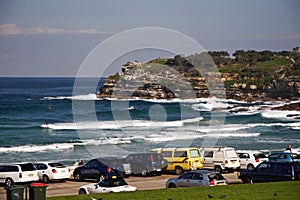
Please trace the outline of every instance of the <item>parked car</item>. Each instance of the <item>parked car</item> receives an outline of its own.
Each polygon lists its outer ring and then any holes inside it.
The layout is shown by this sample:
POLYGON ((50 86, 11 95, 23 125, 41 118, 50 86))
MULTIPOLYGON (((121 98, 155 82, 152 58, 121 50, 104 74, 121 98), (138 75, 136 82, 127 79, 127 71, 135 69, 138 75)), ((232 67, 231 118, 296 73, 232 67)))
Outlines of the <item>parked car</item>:
POLYGON ((201 155, 202 153, 204 159, 204 163, 203 165, 205 169, 212 169, 218 172, 222 173, 223 171, 227 171, 232 172, 235 170, 239 170, 240 168, 240 160, 234 148, 225 146, 223 147, 205 147, 201 149, 201 155))
POLYGON ((300 162, 300 155, 296 154, 297 153, 281 152, 275 152, 271 154, 268 158, 269 161, 288 162, 300 162))
POLYGON ((159 148, 153 149, 150 151, 161 153, 166 160, 167 160, 168 164, 166 168, 166 171, 175 171, 175 173, 179 175, 183 173, 185 171, 201 169, 203 168, 203 159, 200 153, 200 149, 196 147, 190 147, 188 148, 159 148))
POLYGON ((268 162, 263 162, 257 166, 254 170, 243 170, 239 172, 238 173, 238 178, 242 180, 243 183, 247 183, 266 182, 285 181, 300 180, 300 163, 288 162, 272 162, 266 161, 268 162))
POLYGON ((106 179, 113 177, 111 176, 124 177, 125 173, 123 168, 123 164, 118 158, 106 157, 105 158, 101 158, 93 159, 89 161, 85 164, 74 169, 73 176, 76 182, 77 181, 82 181, 85 179, 93 179, 98 181, 99 182, 106 179))
POLYGON ((125 163, 131 164, 130 165, 131 173, 134 174, 139 174, 143 176, 146 176, 154 174, 157 175, 161 175, 163 169, 166 167, 167 163, 163 158, 161 154, 153 152, 149 152, 151 153, 140 153, 132 154, 128 155, 125 159, 125 163))
POLYGON ((121 192, 136 191, 138 190, 137 187, 129 185, 126 182, 123 178, 117 178, 113 177, 113 178, 101 181, 101 182, 94 184, 94 183, 81 186, 79 189, 79 194, 91 194, 104 193, 121 192))
POLYGON ((218 172, 206 170, 197 170, 193 171, 190 171, 183 174, 176 178, 171 178, 167 180, 166 184, 166 188, 188 187, 203 186, 210 186, 223 185, 227 185, 227 180, 218 172))
POLYGON ((36 168, 38 173, 39 179, 46 183, 53 180, 59 180, 64 181, 70 178, 70 172, 69 167, 58 162, 40 162, 38 163, 34 163, 34 165, 36 168))
POLYGON ((36 170, 36 169, 32 163, 21 163, 17 164, 0 164, 0 183, 5 183, 6 186, 10 186, 14 184, 15 183, 27 183, 40 180, 39 179, 38 174, 36 170))
POLYGON ((258 151, 240 150, 236 152, 240 159, 240 169, 250 169, 248 170, 254 169, 257 165, 261 163, 261 162, 268 161, 268 159, 266 155, 262 152, 258 151))

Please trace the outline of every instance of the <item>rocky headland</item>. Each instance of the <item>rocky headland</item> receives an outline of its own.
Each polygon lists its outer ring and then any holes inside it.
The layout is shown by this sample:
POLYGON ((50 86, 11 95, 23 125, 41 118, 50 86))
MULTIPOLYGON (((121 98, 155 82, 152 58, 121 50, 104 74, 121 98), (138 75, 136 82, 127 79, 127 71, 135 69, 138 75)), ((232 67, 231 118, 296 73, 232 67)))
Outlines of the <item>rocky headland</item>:
MULTIPOLYGON (((225 94, 224 98, 246 101, 257 101, 284 100, 288 101, 295 100, 300 100, 300 55, 297 47, 290 51, 282 51, 280 52, 264 51, 259 52, 252 50, 247 51, 241 50, 236 51, 231 58, 228 53, 224 51, 203 53, 185 57, 178 55, 173 58, 155 59, 146 63, 136 62, 128 62, 122 66, 121 72, 107 77, 105 83, 99 90, 97 97, 102 98, 130 98, 153 99, 169 99, 180 98, 182 99, 211 97, 220 94, 225 94), (211 86, 214 83, 220 83, 212 91, 211 86), (196 65, 201 68, 194 67, 196 65)), ((289 108, 281 108, 284 109, 299 110, 299 103, 289 108)))

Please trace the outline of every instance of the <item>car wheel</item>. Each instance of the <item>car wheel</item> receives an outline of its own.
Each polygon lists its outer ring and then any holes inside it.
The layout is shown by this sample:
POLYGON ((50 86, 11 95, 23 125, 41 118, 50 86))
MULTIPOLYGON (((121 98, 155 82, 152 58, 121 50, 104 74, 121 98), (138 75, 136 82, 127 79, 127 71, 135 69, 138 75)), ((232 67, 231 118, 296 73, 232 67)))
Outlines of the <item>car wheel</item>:
POLYGON ((255 168, 253 164, 248 164, 247 169, 249 170, 253 170, 255 168))
POLYGON ((179 175, 183 174, 184 171, 182 167, 178 166, 176 167, 175 168, 175 172, 178 176, 179 175))
POLYGON ((168 186, 168 188, 177 188, 177 187, 174 183, 170 183, 168 186))
POLYGON ((48 183, 49 181, 49 177, 47 175, 43 175, 43 179, 42 180, 44 183, 48 183))
POLYGON ((242 180, 243 183, 251 183, 252 185, 253 181, 250 177, 244 177, 242 180))
POLYGON ((222 173, 222 168, 219 166, 215 166, 215 171, 221 173, 222 173))
POLYGON ((84 180, 80 172, 76 172, 75 174, 74 172, 74 180, 77 181, 83 181, 84 180))
POLYGON ((145 169, 141 171, 141 175, 144 177, 148 176, 148 174, 149 174, 147 170, 145 170, 145 169))
POLYGON ((7 178, 5 182, 5 185, 9 187, 13 185, 14 183, 14 182, 11 178, 7 178))
POLYGON ((84 189, 80 189, 79 191, 79 195, 87 194, 86 190, 84 189))
POLYGON ((105 174, 100 174, 97 181, 100 182, 106 179, 106 178, 105 174))

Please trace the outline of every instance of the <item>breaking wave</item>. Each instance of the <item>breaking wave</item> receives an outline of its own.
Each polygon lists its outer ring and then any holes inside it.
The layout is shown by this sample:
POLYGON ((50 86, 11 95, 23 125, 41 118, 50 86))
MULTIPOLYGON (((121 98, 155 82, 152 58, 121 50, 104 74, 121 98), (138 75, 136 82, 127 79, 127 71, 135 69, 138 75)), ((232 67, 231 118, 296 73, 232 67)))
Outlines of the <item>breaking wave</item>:
POLYGON ((137 120, 128 120, 106 121, 92 121, 72 123, 62 123, 46 124, 42 124, 41 127, 46 129, 59 130, 85 130, 106 129, 117 129, 133 127, 144 127, 148 128, 167 127, 180 127, 184 125, 184 123, 189 123, 198 122, 203 119, 202 117, 198 117, 198 118, 187 119, 180 121, 181 120, 175 121, 165 121, 163 122, 159 121, 137 120))

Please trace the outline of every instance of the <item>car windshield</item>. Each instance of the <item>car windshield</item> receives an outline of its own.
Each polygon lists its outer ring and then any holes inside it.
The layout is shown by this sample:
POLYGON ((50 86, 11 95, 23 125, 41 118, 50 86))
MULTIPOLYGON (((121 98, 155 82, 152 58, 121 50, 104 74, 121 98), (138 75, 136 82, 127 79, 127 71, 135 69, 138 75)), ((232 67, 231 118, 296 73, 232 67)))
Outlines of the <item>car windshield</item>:
POLYGON ((49 166, 54 167, 63 167, 64 165, 60 163, 49 163, 49 166))
POLYGON ((196 157, 200 157, 200 155, 199 150, 195 150, 197 149, 193 150, 190 150, 190 154, 192 158, 196 157))
POLYGON ((119 186, 128 185, 124 179, 117 178, 119 179, 111 179, 103 181, 99 183, 98 184, 102 187, 115 187, 119 186))
POLYGON ((262 158, 266 158, 266 155, 262 153, 256 153, 258 154, 254 154, 255 159, 262 158))
POLYGON ((214 172, 213 174, 209 174, 207 175, 210 181, 211 180, 225 180, 225 179, 221 174, 217 173, 215 174, 214 172))
POLYGON ((234 158, 238 157, 236 153, 233 149, 228 150, 224 151, 226 152, 226 156, 229 158, 234 158))

